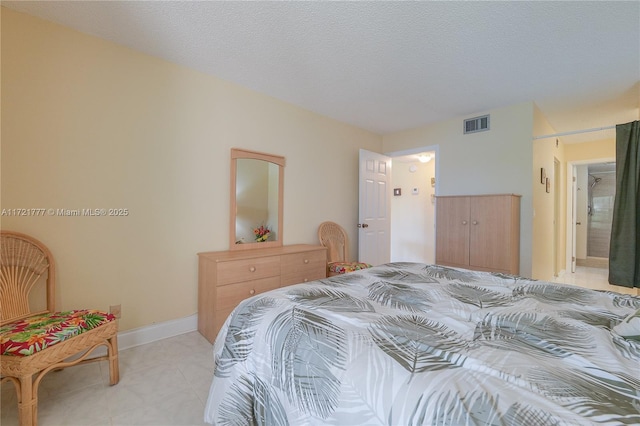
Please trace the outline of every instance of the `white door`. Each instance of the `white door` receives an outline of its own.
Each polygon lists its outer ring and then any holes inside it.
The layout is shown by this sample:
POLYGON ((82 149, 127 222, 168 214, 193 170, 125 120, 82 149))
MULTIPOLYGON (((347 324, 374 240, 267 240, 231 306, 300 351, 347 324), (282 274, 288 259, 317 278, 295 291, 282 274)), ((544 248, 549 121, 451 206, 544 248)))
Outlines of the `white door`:
POLYGON ((558 277, 560 270, 559 266, 561 262, 558 258, 559 255, 558 244, 562 236, 559 234, 560 228, 560 190, 561 186, 560 177, 560 161, 554 157, 554 169, 553 182, 554 186, 553 190, 554 200, 554 216, 553 253, 554 277, 558 277))
POLYGON ((359 261, 377 265, 390 262, 390 228, 391 158, 384 155, 360 149, 359 156, 359 239, 359 261))
POLYGON ((574 273, 576 272, 577 239, 576 235, 577 211, 577 168, 574 166, 572 166, 573 173, 572 180, 572 208, 571 233, 572 237, 571 252, 571 272, 574 273))

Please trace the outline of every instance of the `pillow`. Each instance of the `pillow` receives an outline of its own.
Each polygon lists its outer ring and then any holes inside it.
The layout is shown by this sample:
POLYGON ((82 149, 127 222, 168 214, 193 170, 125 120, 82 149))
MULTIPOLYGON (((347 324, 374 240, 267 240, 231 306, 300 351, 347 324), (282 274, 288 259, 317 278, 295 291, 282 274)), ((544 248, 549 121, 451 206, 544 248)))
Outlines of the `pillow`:
POLYGON ((625 339, 634 340, 640 341, 640 308, 625 318, 620 324, 614 326, 613 331, 625 339))

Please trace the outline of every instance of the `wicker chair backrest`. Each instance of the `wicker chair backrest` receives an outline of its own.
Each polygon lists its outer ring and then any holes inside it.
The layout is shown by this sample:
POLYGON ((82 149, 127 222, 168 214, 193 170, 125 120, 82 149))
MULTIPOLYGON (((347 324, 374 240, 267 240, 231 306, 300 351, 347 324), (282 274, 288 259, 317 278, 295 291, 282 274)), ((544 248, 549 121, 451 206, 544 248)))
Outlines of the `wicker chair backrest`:
POLYGON ((318 231, 318 235, 321 245, 327 248, 327 252, 328 262, 349 262, 348 251, 348 238, 345 230, 339 225, 333 222, 328 221, 320 224, 318 231))
POLYGON ((0 325, 36 314, 55 311, 55 267, 52 255, 46 246, 39 241, 27 235, 10 231, 1 231, 0 236, 0 325), (38 312, 32 312, 30 305, 30 293, 35 288, 46 288, 46 309, 38 312), (34 286, 41 280, 47 280, 44 286, 34 286))

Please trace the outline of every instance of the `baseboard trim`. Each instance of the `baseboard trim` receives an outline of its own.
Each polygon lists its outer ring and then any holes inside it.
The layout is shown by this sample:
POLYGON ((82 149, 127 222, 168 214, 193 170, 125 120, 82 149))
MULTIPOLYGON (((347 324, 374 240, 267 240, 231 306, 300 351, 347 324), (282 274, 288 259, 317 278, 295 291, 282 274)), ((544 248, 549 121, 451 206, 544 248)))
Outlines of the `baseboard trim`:
POLYGON ((183 334, 197 330, 197 313, 186 317, 154 324, 118 333, 118 347, 122 350, 183 334))
POLYGON ((566 271, 567 270, 563 269, 558 272, 557 276, 551 278, 553 279, 549 280, 552 281, 555 279, 563 277, 565 275, 566 271))
POLYGON ((589 256, 585 259, 577 259, 576 262, 577 266, 593 267, 594 268, 609 269, 609 258, 602 258, 589 256))
MULTIPOLYGON (((154 342, 160 340, 191 332, 197 330, 197 313, 187 317, 167 321, 125 331, 118 333, 118 349, 119 351, 154 342)), ((93 358, 106 355, 107 351, 105 346, 101 346, 92 353, 89 358, 93 358)))

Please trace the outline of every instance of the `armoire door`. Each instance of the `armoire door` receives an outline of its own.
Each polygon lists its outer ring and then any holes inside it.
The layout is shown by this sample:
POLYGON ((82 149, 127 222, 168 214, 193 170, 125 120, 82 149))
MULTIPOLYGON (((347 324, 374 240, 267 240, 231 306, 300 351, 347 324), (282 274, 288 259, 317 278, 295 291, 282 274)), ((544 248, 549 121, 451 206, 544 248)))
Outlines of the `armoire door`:
POLYGON ((436 263, 440 264, 457 265, 464 266, 469 264, 469 233, 470 227, 469 223, 470 201, 469 197, 438 197, 436 203, 436 263))
POLYGON ((512 196, 498 195, 494 196, 488 196, 470 197, 470 208, 469 265, 474 268, 493 270, 510 270, 512 243, 511 228, 508 224, 512 221, 512 196))

